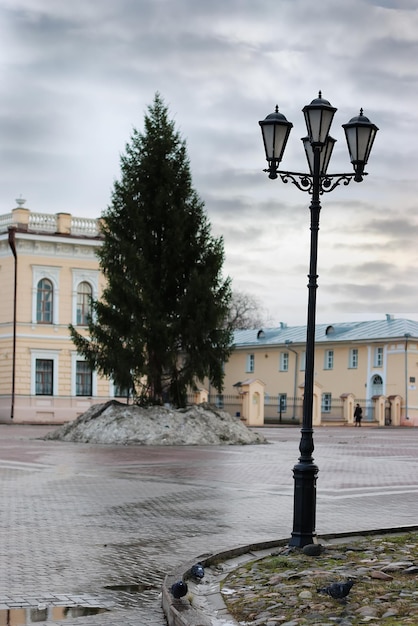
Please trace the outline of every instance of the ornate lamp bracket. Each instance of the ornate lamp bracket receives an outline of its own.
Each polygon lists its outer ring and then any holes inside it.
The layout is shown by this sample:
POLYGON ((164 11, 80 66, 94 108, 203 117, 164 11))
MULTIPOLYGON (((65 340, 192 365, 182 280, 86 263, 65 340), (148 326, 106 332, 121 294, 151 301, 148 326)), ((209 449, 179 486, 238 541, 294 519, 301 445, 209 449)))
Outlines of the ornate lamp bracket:
MULTIPOLYGON (((312 175, 304 173, 275 170, 274 175, 279 175, 283 183, 291 182, 300 190, 312 194, 313 184, 313 179, 312 175)), ((328 193, 332 191, 341 184, 347 186, 355 178, 356 174, 354 173, 339 173, 341 174, 327 175, 322 175, 320 178, 320 194, 328 193)), ((271 169, 265 169, 264 172, 271 173, 271 169)), ((366 176, 367 172, 363 172, 362 176, 366 176)))

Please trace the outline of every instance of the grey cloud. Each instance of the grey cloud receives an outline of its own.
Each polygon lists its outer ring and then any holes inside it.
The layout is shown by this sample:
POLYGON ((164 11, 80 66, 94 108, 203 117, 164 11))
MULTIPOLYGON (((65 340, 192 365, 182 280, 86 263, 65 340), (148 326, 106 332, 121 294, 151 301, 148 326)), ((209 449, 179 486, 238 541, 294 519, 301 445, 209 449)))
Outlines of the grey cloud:
POLYGON ((373 281, 387 279, 389 278, 397 281, 404 278, 404 270, 401 270, 393 264, 385 261, 370 261, 359 264, 354 263, 351 265, 336 265, 329 268, 329 274, 332 276, 345 276, 365 278, 369 281, 373 279, 373 281))
MULTIPOLYGON (((225 236, 228 273, 253 289, 289 320, 300 298, 305 306, 309 232, 309 197, 290 184, 269 180, 262 170, 266 166, 258 121, 272 111, 276 103, 294 125, 283 162, 283 169, 307 169, 300 139, 306 132, 301 108, 317 95, 318 89, 338 108, 332 132, 338 140, 330 171, 351 171, 341 124, 357 114, 360 106, 380 128, 368 167, 369 177, 361 184, 338 189, 323 198, 320 240, 320 274, 334 285, 338 253, 358 255, 349 283, 378 279, 380 260, 396 268, 384 267, 388 286, 406 283, 401 269, 416 262, 416 210, 418 155, 414 138, 418 132, 416 51, 417 43, 413 27, 415 0, 354 0, 350 2, 294 0, 281 0, 279 9, 274 0, 215 0, 205 3, 188 0, 102 0, 98 3, 74 0, 70 3, 46 0, 13 0, 0 7, 4 53, 0 61, 4 91, 0 105, 0 173, 3 206, 23 192, 31 209, 97 216, 108 203, 113 179, 119 176, 119 158, 134 126, 141 130, 145 108, 159 89, 188 145, 194 185, 204 201, 214 231, 225 236)), ((384 301, 385 291, 380 294, 361 292, 365 306, 384 301)), ((357 294, 355 284, 349 294, 334 292, 338 306, 357 294)), ((408 294, 398 297, 398 311, 408 294)), ((335 298, 327 286, 328 300, 335 298)))
POLYGON ((357 283, 337 284, 329 286, 335 295, 335 300, 341 304, 340 298, 345 298, 345 302, 351 301, 360 303, 365 302, 376 304, 388 303, 392 302, 392 310, 395 303, 401 302, 407 295, 410 303, 416 304, 411 308, 415 308, 418 301, 418 296, 415 297, 413 293, 411 295, 411 284, 407 283, 399 283, 395 285, 385 283, 384 276, 380 283, 356 284, 357 283))
POLYGON ((256 227, 252 228, 241 226, 242 227, 224 226, 219 225, 213 229, 217 231, 225 238, 225 240, 231 242, 230 248, 234 249, 234 242, 239 243, 239 249, 250 243, 252 244, 263 235, 263 230, 256 227))
POLYGON ((417 241, 418 233, 418 222, 410 218, 392 216, 392 219, 373 218, 364 224, 364 231, 382 235, 391 239, 395 238, 402 241, 409 240, 417 241))
POLYGON ((344 315, 365 313, 369 314, 373 312, 375 317, 378 312, 382 314, 394 311, 407 313, 416 311, 418 307, 418 299, 412 295, 408 294, 406 290, 398 297, 392 293, 376 296, 371 288, 364 293, 354 289, 348 294, 348 299, 336 299, 332 305, 332 309, 337 312, 344 315))
POLYGON ((266 220, 263 227, 268 228, 273 224, 280 223, 284 227, 291 229, 299 228, 294 218, 294 212, 289 204, 274 200, 262 200, 258 199, 253 196, 244 196, 237 191, 237 186, 225 180, 225 184, 219 183, 219 190, 226 191, 230 190, 230 194, 227 193, 221 196, 219 193, 215 196, 209 192, 205 194, 201 194, 204 198, 207 211, 214 217, 219 216, 229 217, 235 220, 244 220, 249 224, 255 224, 260 223, 260 220, 266 220))
POLYGON ((368 4, 389 9, 393 9, 409 11, 409 10, 414 11, 416 10, 416 4, 415 0, 365 0, 368 4))

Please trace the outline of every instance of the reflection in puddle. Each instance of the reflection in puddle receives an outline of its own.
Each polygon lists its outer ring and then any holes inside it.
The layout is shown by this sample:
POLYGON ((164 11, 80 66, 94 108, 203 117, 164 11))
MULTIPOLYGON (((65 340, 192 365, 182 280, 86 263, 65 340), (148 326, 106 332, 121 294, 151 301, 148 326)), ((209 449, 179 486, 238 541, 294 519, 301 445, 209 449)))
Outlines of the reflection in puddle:
POLYGON ((47 606, 43 605, 38 607, 13 608, 0 610, 0 626, 23 626, 40 622, 64 620, 68 618, 74 618, 100 614, 108 611, 108 609, 100 607, 84 606, 47 606))
POLYGON ((114 591, 123 591, 127 593, 137 593, 147 591, 154 589, 154 585, 140 584, 121 584, 119 585, 106 585, 105 588, 114 591))

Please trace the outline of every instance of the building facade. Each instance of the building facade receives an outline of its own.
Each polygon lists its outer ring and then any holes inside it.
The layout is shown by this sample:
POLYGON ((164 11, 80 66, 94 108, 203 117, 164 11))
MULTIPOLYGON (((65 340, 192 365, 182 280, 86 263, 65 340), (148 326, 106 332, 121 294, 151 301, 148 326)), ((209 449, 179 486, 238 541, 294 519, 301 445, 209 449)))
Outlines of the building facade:
MULTIPOLYGON (((398 398, 400 410, 395 422, 407 425, 418 425, 418 322, 387 315, 383 320, 317 326, 315 352, 315 390, 320 399, 321 421, 344 420, 345 398, 350 397, 359 402, 363 407, 365 421, 377 421, 375 411, 377 397, 383 399, 387 413, 387 423, 393 423, 393 400, 398 398)), ((234 338, 234 350, 225 366, 224 397, 236 394, 241 382, 252 377, 264 382, 265 416, 288 417, 293 412, 297 418, 301 419, 303 389, 305 372, 305 352, 306 326, 290 327, 283 324, 277 328, 236 331, 234 338)))
MULTIPOLYGON (((71 323, 82 333, 86 333, 91 299, 100 298, 104 285, 104 278, 99 268, 97 252, 102 243, 99 220, 74 217, 66 212, 53 215, 32 212, 23 206, 24 200, 18 200, 18 207, 8 214, 0 216, 0 280, 2 297, 0 303, 0 421, 7 422, 60 424, 74 419, 95 404, 119 396, 113 382, 94 373, 76 351, 67 326, 71 323)), ((382 423, 382 415, 377 419, 376 407, 385 412, 384 423, 418 425, 418 322, 389 316, 379 321, 318 325, 316 330, 315 383, 316 423, 324 423, 328 420, 350 421, 353 403, 359 401, 363 407, 365 421, 382 423)), ((281 325, 277 328, 235 331, 234 349, 226 365, 223 395, 212 394, 210 389, 203 390, 206 397, 237 415, 256 413, 255 425, 262 414, 267 420, 301 419, 305 364, 306 327, 281 325), (251 396, 251 403, 243 395, 256 384, 258 389, 251 396)))
POLYGON ((73 323, 80 332, 85 332, 90 309, 90 299, 99 297, 103 288, 104 280, 99 268, 96 252, 102 241, 99 221, 94 219, 76 218, 67 213, 51 214, 34 213, 23 207, 24 200, 18 200, 19 206, 10 213, 0 216, 0 282, 2 289, 0 308, 0 420, 31 423, 61 423, 73 420, 95 403, 105 401, 114 396, 113 384, 94 373, 77 353, 70 337, 68 325, 73 323))

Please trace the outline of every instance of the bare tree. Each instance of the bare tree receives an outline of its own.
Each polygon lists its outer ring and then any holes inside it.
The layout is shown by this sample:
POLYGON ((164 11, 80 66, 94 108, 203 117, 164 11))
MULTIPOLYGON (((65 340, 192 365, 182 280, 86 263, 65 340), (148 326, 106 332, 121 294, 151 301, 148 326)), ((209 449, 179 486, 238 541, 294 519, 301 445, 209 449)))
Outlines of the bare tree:
POLYGON ((233 291, 230 305, 228 321, 233 330, 237 330, 261 328, 266 322, 263 310, 258 299, 254 296, 248 293, 241 291, 233 291))

